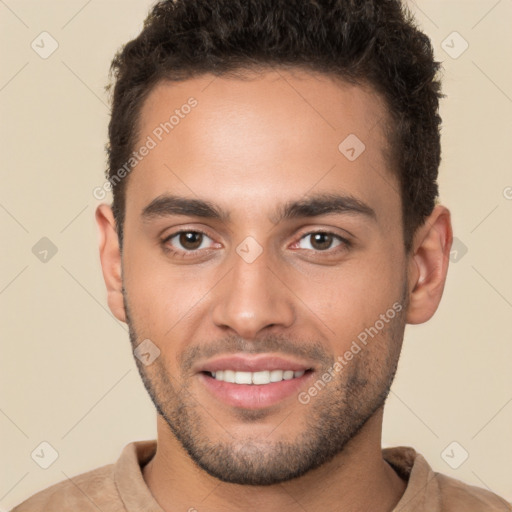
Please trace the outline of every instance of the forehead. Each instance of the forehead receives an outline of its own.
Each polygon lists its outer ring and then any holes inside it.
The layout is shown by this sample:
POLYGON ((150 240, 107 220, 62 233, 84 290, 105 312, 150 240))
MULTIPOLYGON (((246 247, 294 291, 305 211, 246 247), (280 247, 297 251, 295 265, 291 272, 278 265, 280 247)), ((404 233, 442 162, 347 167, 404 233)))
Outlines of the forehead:
POLYGON ((294 70, 271 70, 241 77, 204 75, 180 82, 161 82, 151 91, 141 109, 136 151, 144 145, 153 146, 131 172, 127 194, 139 210, 152 199, 164 193, 214 197, 221 203, 235 205, 244 200, 249 210, 253 202, 263 206, 269 197, 300 196, 314 188, 324 192, 337 188, 374 202, 377 208, 386 199, 375 193, 376 185, 383 185, 390 189, 383 192, 397 196, 387 157, 387 139, 383 130, 388 116, 383 101, 372 89, 335 80, 326 75, 294 70))

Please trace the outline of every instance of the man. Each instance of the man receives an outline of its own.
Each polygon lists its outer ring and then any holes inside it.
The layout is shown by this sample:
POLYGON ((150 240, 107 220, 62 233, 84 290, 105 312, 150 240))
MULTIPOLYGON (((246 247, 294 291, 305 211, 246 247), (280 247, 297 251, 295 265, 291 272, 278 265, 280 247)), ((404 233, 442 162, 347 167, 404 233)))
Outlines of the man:
POLYGON ((176 0, 156 4, 140 35, 121 50, 113 61, 114 83, 110 131, 108 184, 114 195, 113 207, 103 204, 97 209, 102 267, 112 313, 127 324, 141 377, 157 409, 158 440, 128 444, 117 463, 91 471, 36 494, 13 510, 194 511, 505 511, 512 507, 497 495, 433 472, 426 460, 411 447, 381 448, 383 408, 398 365, 405 325, 429 321, 439 305, 447 273, 452 234, 449 210, 436 202, 440 155, 438 102, 441 92, 431 46, 398 1, 327 0, 176 0))

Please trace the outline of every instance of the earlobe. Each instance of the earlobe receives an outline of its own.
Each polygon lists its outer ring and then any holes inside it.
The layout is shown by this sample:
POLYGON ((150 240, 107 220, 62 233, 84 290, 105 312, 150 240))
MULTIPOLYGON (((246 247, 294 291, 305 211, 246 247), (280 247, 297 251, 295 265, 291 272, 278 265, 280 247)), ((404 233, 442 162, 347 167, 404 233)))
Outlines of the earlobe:
POLYGON ((96 210, 96 219, 99 235, 99 248, 102 271, 107 290, 108 301, 108 305, 111 311, 118 320, 126 323, 126 318, 123 297, 121 255, 115 221, 111 207, 106 204, 100 204, 96 210))
POLYGON ((424 224, 416 232, 409 264, 409 279, 410 287, 409 294, 410 300, 407 312, 407 323, 418 324, 428 321, 434 314, 437 309, 442 297, 448 269, 450 251, 453 239, 450 213, 448 209, 441 205, 437 205, 424 224))

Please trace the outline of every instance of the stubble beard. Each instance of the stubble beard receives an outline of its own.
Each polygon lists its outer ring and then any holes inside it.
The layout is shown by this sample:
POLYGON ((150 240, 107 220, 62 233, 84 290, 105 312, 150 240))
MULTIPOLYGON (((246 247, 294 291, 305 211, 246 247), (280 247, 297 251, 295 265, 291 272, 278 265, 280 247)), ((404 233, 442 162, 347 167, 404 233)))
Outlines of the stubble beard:
MULTIPOLYGON (((296 478, 326 463, 342 452, 378 410, 382 408, 389 393, 397 368, 405 326, 404 313, 406 309, 406 285, 400 302, 403 306, 402 313, 396 316, 381 332, 383 343, 381 351, 372 350, 369 344, 378 342, 374 339, 356 355, 352 361, 305 406, 298 401, 294 410, 269 436, 240 438, 229 432, 229 426, 224 425, 223 440, 210 439, 209 434, 217 429, 206 424, 212 420, 202 404, 189 393, 190 377, 173 378, 164 366, 163 358, 159 357, 148 367, 136 358, 138 369, 144 384, 159 414, 163 417, 173 434, 196 464, 210 475, 222 481, 236 484, 259 486, 273 485, 296 478), (287 439, 286 426, 301 424, 301 431, 292 439, 287 439)), ((242 420, 250 424, 267 418, 268 410, 244 410, 234 411, 238 421, 242 420)), ((127 294, 124 293, 126 315, 132 349, 142 338, 137 334, 128 306, 127 294)), ((331 356, 323 356, 323 368, 318 373, 318 379, 335 363, 331 356)))

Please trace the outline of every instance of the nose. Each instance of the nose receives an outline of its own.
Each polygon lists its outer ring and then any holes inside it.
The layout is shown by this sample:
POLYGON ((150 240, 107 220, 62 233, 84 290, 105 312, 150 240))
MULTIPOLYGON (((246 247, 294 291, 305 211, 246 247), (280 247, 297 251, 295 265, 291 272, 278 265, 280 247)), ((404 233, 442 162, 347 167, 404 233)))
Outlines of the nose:
POLYGON ((286 284, 274 261, 270 262, 265 250, 254 261, 248 262, 237 253, 233 253, 231 269, 228 273, 214 289, 214 304, 212 312, 212 319, 215 325, 225 330, 232 330, 245 339, 252 339, 257 337, 260 332, 265 329, 278 327, 283 328, 290 327, 295 322, 295 311, 293 301, 293 294, 286 284))

